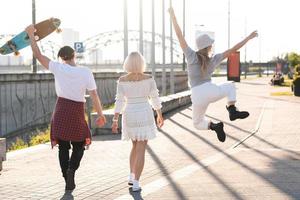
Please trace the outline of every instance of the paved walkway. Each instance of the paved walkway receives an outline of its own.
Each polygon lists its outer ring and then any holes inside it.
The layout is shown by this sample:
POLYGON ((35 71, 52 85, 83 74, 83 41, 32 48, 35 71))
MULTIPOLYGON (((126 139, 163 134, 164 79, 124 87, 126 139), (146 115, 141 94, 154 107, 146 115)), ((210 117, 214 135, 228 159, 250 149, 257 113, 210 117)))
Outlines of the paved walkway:
POLYGON ((192 115, 191 107, 183 108, 167 115, 166 121, 157 138, 149 143, 147 151, 145 168, 141 178, 141 184, 143 189, 141 193, 132 193, 127 186, 128 164, 128 157, 131 143, 120 141, 120 135, 99 136, 94 138, 94 142, 90 149, 86 151, 80 168, 76 174, 77 187, 72 194, 64 194, 64 180, 60 177, 59 164, 57 158, 57 149, 51 150, 49 144, 41 145, 23 150, 8 153, 8 161, 4 162, 4 170, 0 176, 0 199, 124 199, 153 199, 157 200, 182 199, 216 199, 220 200, 235 199, 245 200, 252 199, 300 199, 300 122, 300 98, 292 96, 270 96, 271 92, 289 90, 289 88, 275 88, 268 85, 269 79, 262 78, 254 80, 244 80, 236 84, 239 102, 237 106, 241 109, 249 109, 251 116, 245 120, 229 121, 227 112, 225 108, 226 101, 225 99, 210 105, 207 116, 215 120, 222 120, 225 124, 225 130, 229 134, 225 143, 219 143, 214 133, 210 131, 199 131, 193 128, 191 119, 192 115))

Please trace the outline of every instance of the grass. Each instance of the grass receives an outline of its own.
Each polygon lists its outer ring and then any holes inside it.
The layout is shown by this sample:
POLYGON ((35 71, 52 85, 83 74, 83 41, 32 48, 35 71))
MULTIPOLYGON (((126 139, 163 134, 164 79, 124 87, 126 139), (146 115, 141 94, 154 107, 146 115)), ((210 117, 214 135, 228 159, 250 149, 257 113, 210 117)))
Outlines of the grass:
POLYGON ((29 142, 29 146, 32 146, 44 143, 50 142, 50 127, 47 127, 49 128, 44 131, 39 133, 39 134, 32 137, 29 142))
POLYGON ((42 130, 37 130, 32 133, 33 135, 28 142, 27 142, 20 138, 17 138, 15 142, 9 147, 8 151, 12 151, 21 149, 40 144, 46 143, 50 141, 50 128, 49 126, 46 130, 40 131, 42 130))
POLYGON ((293 92, 289 91, 284 91, 286 92, 273 92, 272 91, 271 96, 293 96, 294 95, 293 92))
POLYGON ((285 80, 283 84, 281 85, 284 87, 291 87, 293 80, 285 80))
POLYGON ((18 138, 17 137, 16 142, 12 143, 11 147, 7 150, 10 151, 17 150, 21 149, 29 147, 27 146, 29 145, 22 140, 23 139, 18 138))
MULTIPOLYGON (((30 135, 33 135, 28 142, 27 142, 20 138, 16 138, 16 141, 9 147, 8 151, 12 151, 26 148, 32 146, 45 143, 50 142, 50 126, 45 130, 37 130, 31 133, 30 135)), ((114 108, 114 104, 103 105, 103 110, 113 109, 114 108)), ((88 119, 88 117, 86 113, 85 116, 86 122, 88 119)))
POLYGON ((113 109, 115 106, 114 102, 113 104, 104 105, 103 108, 103 110, 106 110, 113 109))

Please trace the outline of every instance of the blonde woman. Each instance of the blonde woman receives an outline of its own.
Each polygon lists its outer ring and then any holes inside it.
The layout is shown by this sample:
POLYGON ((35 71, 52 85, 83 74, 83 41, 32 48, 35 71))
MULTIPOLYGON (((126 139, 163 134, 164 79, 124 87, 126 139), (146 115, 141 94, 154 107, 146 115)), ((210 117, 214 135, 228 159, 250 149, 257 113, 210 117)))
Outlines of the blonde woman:
POLYGON ((162 127, 164 120, 161 111, 161 103, 159 97, 158 90, 155 81, 151 76, 144 74, 145 68, 145 61, 142 55, 138 52, 132 52, 125 60, 123 67, 127 74, 121 77, 120 78, 117 84, 117 90, 115 106, 115 112, 113 120, 112 129, 113 133, 117 133, 119 116, 122 112, 122 140, 132 140, 132 147, 130 155, 130 172, 128 184, 132 186, 132 191, 140 191, 141 189, 139 182, 140 177, 144 166, 145 152, 148 140, 155 138, 156 136, 157 129, 154 118, 152 108, 156 111, 157 117, 157 126, 162 127))
POLYGON ((185 41, 181 30, 177 22, 173 8, 169 8, 169 11, 175 31, 181 47, 186 57, 188 68, 187 66, 189 84, 191 88, 191 93, 193 116, 193 123, 195 128, 201 130, 211 130, 216 131, 219 141, 224 142, 226 138, 226 135, 223 129, 223 122, 213 123, 212 121, 205 119, 205 113, 209 104, 225 97, 228 99, 228 104, 226 107, 229 113, 229 117, 231 121, 238 119, 243 119, 248 117, 249 113, 245 111, 238 111, 235 106, 236 100, 236 90, 234 84, 231 82, 224 83, 218 85, 211 82, 211 76, 217 66, 226 58, 231 54, 235 52, 243 46, 250 40, 257 37, 257 31, 253 32, 247 37, 232 48, 225 51, 225 52, 211 56, 211 51, 214 40, 206 34, 197 37, 196 39, 197 51, 192 50, 185 41))

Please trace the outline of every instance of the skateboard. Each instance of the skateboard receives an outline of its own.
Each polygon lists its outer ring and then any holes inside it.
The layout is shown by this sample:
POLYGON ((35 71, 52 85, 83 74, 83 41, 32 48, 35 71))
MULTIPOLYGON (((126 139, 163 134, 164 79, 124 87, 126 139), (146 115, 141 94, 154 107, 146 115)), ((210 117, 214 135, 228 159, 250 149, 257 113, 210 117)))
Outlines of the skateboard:
MULTIPOLYGON (((30 40, 28 34, 25 32, 27 31, 23 31, 8 41, 0 48, 0 52, 2 55, 6 55, 12 53, 16 54, 14 55, 19 55, 19 50, 24 48, 30 45, 30 40)), ((34 25, 35 29, 36 29, 35 36, 36 41, 38 41, 44 38, 56 30, 57 32, 61 32, 61 31, 58 27, 60 26, 61 22, 59 19, 55 18, 52 18, 45 20, 34 25)))

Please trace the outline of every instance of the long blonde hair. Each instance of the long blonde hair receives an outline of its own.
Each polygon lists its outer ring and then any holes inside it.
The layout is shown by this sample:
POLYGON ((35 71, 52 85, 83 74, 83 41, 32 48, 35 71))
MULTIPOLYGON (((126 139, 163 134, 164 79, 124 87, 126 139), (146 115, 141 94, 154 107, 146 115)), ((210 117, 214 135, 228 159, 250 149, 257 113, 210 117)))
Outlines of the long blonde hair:
POLYGON ((200 65, 201 72, 201 76, 205 76, 203 75, 207 74, 207 70, 209 65, 210 57, 209 58, 209 53, 211 49, 211 46, 207 47, 203 49, 199 50, 196 52, 200 65))

